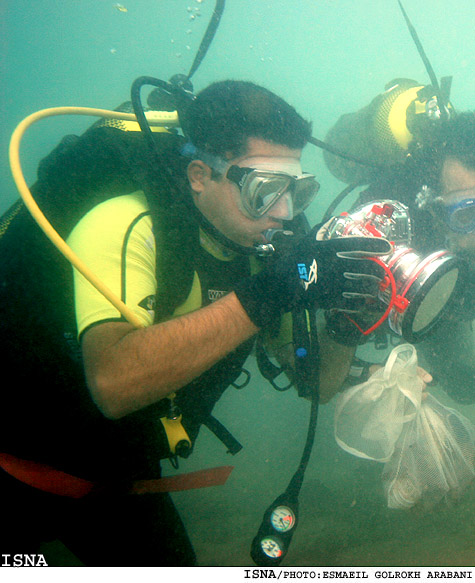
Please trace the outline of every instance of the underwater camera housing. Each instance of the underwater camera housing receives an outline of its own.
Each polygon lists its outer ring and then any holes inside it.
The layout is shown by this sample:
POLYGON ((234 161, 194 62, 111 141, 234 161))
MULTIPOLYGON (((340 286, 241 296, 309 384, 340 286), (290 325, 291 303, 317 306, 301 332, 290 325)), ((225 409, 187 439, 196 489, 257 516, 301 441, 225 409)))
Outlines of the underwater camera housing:
POLYGON ((387 273, 380 285, 379 300, 389 308, 387 317, 390 329, 410 342, 418 342, 428 333, 439 320, 458 292, 461 281, 461 260, 447 250, 439 250, 424 256, 410 247, 412 236, 412 226, 408 207, 398 201, 390 200, 378 200, 359 207, 350 213, 344 213, 330 220, 325 227, 324 239, 354 236, 383 237, 390 241, 393 247, 392 253, 380 258, 382 266, 387 273))

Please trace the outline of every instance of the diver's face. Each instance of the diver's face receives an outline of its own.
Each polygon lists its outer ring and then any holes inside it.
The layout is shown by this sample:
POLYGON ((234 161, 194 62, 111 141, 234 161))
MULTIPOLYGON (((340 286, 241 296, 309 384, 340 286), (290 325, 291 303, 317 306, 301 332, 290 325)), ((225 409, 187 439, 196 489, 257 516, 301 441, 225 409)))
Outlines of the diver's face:
MULTIPOLYGON (((475 182, 475 170, 466 167, 457 160, 453 158, 449 158, 444 161, 441 176, 441 196, 445 205, 451 205, 474 196, 475 182)), ((448 246, 451 250, 475 257, 475 232, 465 234, 454 232, 444 225, 446 238, 448 246)))
MULTIPOLYGON (((223 234, 234 242, 247 247, 265 242, 264 232, 269 229, 282 229, 283 221, 289 218, 289 202, 285 196, 270 208, 266 214, 257 219, 252 219, 245 215, 242 209, 240 191, 237 185, 224 177, 217 180, 211 178, 211 169, 199 160, 189 165, 188 174, 195 204, 204 216, 223 234)), ((300 163, 301 150, 289 148, 254 138, 249 138, 247 152, 239 158, 229 160, 230 164, 242 167, 256 167, 270 169, 284 168, 300 163)))

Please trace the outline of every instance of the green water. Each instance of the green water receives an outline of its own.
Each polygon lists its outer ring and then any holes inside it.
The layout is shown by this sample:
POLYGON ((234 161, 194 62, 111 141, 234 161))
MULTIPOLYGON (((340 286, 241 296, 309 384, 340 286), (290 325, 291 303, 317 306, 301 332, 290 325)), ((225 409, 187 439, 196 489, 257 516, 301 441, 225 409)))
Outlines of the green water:
MULTIPOLYGON (((188 71, 215 3, 211 0, 129 0, 126 13, 116 9, 112 1, 85 0, 80 2, 5 0, 0 3, 1 31, 0 149, 0 211, 5 210, 17 196, 7 167, 7 141, 16 124, 25 116, 44 107, 72 105, 113 108, 129 98, 129 86, 137 76, 150 75, 164 79, 188 71)), ((228 0, 223 20, 210 51, 193 80, 197 91, 216 79, 239 78, 257 82, 282 95, 313 123, 315 137, 322 138, 340 115, 364 106, 393 78, 402 76, 428 83, 427 74, 405 26, 395 0, 228 0)), ((333 404, 321 408, 317 439, 300 499, 301 520, 285 563, 289 565, 475 565, 474 492, 469 490, 457 504, 441 505, 425 514, 387 509, 382 490, 380 465, 355 458, 339 449, 333 438, 333 404)), ((307 426, 308 403, 298 400, 293 391, 277 395, 254 371, 252 383, 241 392, 229 390, 217 407, 216 415, 246 447, 233 460, 204 428, 193 456, 181 465, 180 472, 231 463, 236 466, 225 487, 174 494, 175 501, 182 513, 202 565, 250 565, 249 548, 266 506, 286 487, 300 456, 307 426)), ((473 27, 475 20, 474 0, 405 0, 406 7, 438 75, 454 75, 452 101, 460 109, 473 108, 475 57, 473 27)), ((47 120, 27 133, 21 153, 27 179, 33 182, 37 163, 67 133, 80 133, 91 123, 83 118, 47 120)), ((342 185, 326 171, 320 151, 310 145, 304 155, 305 170, 315 173, 322 185, 319 197, 309 212, 310 222, 317 222, 342 185)), ((45 547, 51 564, 74 564, 74 559, 56 544, 45 547)), ((475 423, 475 406, 456 406, 475 423)), ((441 392, 438 396, 449 405, 455 405, 441 392)))

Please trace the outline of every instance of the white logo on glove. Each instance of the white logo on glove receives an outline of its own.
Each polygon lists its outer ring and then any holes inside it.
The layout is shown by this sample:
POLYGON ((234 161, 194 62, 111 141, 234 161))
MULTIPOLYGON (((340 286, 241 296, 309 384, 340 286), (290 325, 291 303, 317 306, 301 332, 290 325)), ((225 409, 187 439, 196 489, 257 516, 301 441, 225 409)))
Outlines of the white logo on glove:
POLYGON ((318 275, 318 268, 316 260, 314 259, 310 267, 307 281, 304 281, 304 286, 306 291, 311 284, 315 284, 317 283, 318 275))

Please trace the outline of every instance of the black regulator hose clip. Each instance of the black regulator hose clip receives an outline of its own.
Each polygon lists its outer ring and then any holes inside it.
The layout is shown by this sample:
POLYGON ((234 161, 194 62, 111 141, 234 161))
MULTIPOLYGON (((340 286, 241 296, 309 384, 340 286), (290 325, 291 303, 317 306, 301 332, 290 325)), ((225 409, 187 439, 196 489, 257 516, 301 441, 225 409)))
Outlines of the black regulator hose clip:
POLYGON ((180 111, 195 99, 193 91, 193 85, 190 79, 185 74, 176 74, 171 77, 169 81, 151 91, 147 98, 147 104, 152 110, 159 111, 180 111))

